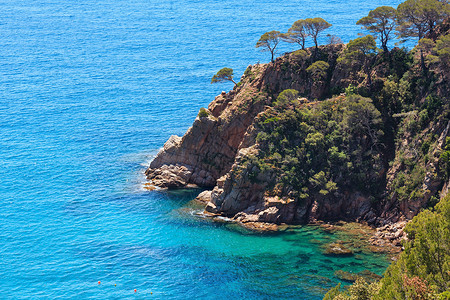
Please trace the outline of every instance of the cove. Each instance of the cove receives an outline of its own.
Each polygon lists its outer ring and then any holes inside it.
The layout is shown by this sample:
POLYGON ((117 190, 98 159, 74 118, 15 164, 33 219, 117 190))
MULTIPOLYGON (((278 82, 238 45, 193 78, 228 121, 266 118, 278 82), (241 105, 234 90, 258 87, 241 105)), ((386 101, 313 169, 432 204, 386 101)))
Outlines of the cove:
MULTIPOLYGON (((361 30, 355 22, 379 5, 397 5, 402 1, 293 1, 193 1, 149 0, 113 1, 8 1, 2 1, 0 57, 0 259, 0 299, 137 299, 242 298, 256 299, 273 298, 320 299, 324 290, 338 283, 334 275, 335 270, 369 270, 380 274, 388 264, 384 256, 362 253, 346 258, 323 257, 320 245, 310 240, 327 241, 335 238, 317 229, 303 227, 276 235, 254 235, 198 218, 189 203, 198 191, 170 192, 147 192, 142 189, 145 168, 171 134, 183 135, 192 123, 200 107, 204 107, 223 90, 230 90, 231 84, 210 85, 211 76, 226 65, 241 75, 249 64, 268 61, 268 57, 253 47, 261 33, 274 29, 285 31, 296 19, 319 16, 334 24, 328 33, 339 35, 345 43, 361 30)), ((281 48, 280 52, 293 50, 281 48)))

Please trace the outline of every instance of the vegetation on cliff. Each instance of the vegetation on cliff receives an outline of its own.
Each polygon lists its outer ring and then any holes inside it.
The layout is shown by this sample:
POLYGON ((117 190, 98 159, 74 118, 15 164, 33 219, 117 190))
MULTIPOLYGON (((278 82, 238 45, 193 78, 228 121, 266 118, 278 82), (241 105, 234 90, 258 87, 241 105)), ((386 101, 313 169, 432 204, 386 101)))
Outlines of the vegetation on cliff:
MULTIPOLYGON (((256 46, 271 53, 271 63, 248 67, 241 79, 229 93, 222 92, 207 108, 201 110, 193 126, 183 138, 171 137, 145 174, 154 184, 164 187, 181 187, 193 184, 214 189, 202 193, 201 197, 207 204, 205 212, 226 216, 242 224, 301 224, 324 220, 344 219, 362 221, 374 226, 393 226, 414 219, 405 229, 409 239, 398 261, 390 267, 381 281, 369 284, 360 279, 346 291, 336 287, 327 295, 328 299, 432 299, 448 296, 450 240, 449 236, 450 196, 439 202, 441 195, 447 194, 450 184, 450 62, 450 5, 447 1, 431 0, 407 0, 396 9, 383 7, 374 10, 357 22, 373 34, 355 38, 346 45, 332 43, 318 46, 317 35, 331 25, 322 19, 297 20, 286 33, 271 31, 262 35, 256 46), (412 50, 389 46, 394 34, 402 40, 419 37, 418 45, 412 50), (302 49, 275 58, 276 46, 282 41, 297 43, 302 49), (304 48, 305 40, 311 36, 315 43, 315 48, 304 48), (313 33, 312 20, 318 26, 313 33), (381 43, 381 49, 377 49, 377 38, 381 43)), ((233 74, 232 69, 221 69, 212 80, 231 80, 233 74)), ((387 235, 399 245, 407 236, 400 230, 387 235)))
POLYGON ((214 83, 226 81, 232 81, 234 85, 238 84, 234 81, 234 78, 233 69, 224 67, 220 70, 212 77, 211 82, 212 83, 214 83))
MULTIPOLYGON (((449 15, 449 4, 432 0, 413 1, 408 0, 396 10, 390 7, 379 7, 357 22, 381 39, 382 50, 377 49, 374 37, 369 35, 352 40, 343 49, 330 46, 321 47, 317 56, 308 50, 299 50, 289 55, 289 59, 281 58, 281 78, 286 78, 288 74, 303 74, 309 78, 309 88, 296 90, 295 76, 291 75, 291 86, 277 95, 283 84, 265 86, 266 90, 276 98, 271 109, 265 111, 255 122, 259 153, 241 161, 251 165, 252 172, 240 174, 251 179, 257 178, 259 172, 271 172, 277 175, 259 177, 272 179, 265 188, 267 196, 276 196, 300 202, 304 199, 342 198, 345 193, 358 190, 369 197, 374 205, 385 211, 388 218, 396 214, 387 212, 397 205, 402 206, 407 218, 411 218, 424 206, 430 206, 437 202, 437 193, 448 178, 448 153, 445 142, 450 114, 448 81, 450 52, 449 23, 443 19, 449 15), (389 51, 387 45, 395 28, 400 38, 425 37, 414 50, 408 52, 404 49, 395 48, 389 51), (300 97, 310 98, 314 94, 319 99, 345 91, 348 97, 334 96, 328 101, 305 104, 299 101, 300 97), (282 101, 285 91, 290 91, 291 99, 282 101), (295 91, 299 97, 291 97, 295 91), (350 120, 350 115, 359 117, 350 120)), ((304 30, 306 20, 298 20, 283 38, 302 45, 309 32, 304 30)))
POLYGON ((344 192, 354 189, 367 192, 380 189, 380 176, 383 165, 381 157, 382 122, 380 113, 375 107, 370 99, 355 95, 341 96, 312 105, 304 105, 295 100, 289 102, 278 99, 274 108, 267 111, 260 116, 256 124, 259 132, 257 136, 261 151, 250 161, 259 168, 253 172, 268 170, 276 173, 267 190, 269 195, 289 198, 294 200, 329 197, 341 197, 344 192))
MULTIPOLYGON (((415 25, 409 24, 411 31, 404 31, 408 18, 397 16, 398 11, 392 8, 375 9, 357 23, 375 34, 353 39, 347 45, 332 44, 298 50, 284 55, 268 64, 249 66, 240 80, 229 93, 222 92, 206 109, 202 109, 193 126, 183 138, 172 138, 151 164, 146 176, 156 185, 171 188, 194 184, 214 189, 205 201, 210 202, 205 210, 241 220, 251 219, 260 222, 291 223, 305 223, 317 220, 343 219, 364 220, 370 224, 382 225, 412 218, 423 208, 434 205, 438 200, 439 194, 447 185, 450 161, 446 148, 445 139, 449 134, 450 107, 449 98, 449 21, 443 19, 449 6, 440 4, 441 10, 435 12, 420 30, 426 34, 415 49, 409 51, 395 47, 386 51, 395 26, 396 34, 403 38, 416 36, 415 25), (381 38, 383 50, 376 48, 376 37, 381 38)), ((297 21, 286 35, 274 30, 264 34, 258 42, 259 46, 274 54, 280 40, 295 42, 303 48, 304 40, 310 36, 311 19, 297 21)), ((225 67, 213 77, 212 82, 233 79, 233 70, 225 67)), ((408 1, 422 21, 430 10, 420 3, 408 1)), ((322 30, 329 26, 320 20, 322 30)))

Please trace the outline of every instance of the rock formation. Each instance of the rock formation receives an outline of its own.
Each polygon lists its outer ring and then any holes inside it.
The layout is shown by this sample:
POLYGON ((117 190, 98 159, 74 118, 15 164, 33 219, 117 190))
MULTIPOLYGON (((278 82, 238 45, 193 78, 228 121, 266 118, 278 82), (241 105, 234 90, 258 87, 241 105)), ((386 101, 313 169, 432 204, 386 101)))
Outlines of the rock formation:
MULTIPOLYGON (((294 89, 309 100, 302 105, 315 105, 313 101, 327 98, 337 91, 342 91, 350 84, 361 87, 367 84, 362 73, 340 67, 337 58, 344 49, 344 45, 321 46, 317 59, 328 62, 327 78, 321 81, 314 81, 306 71, 311 59, 310 50, 301 50, 281 56, 273 63, 249 66, 236 87, 228 93, 223 92, 199 115, 183 137, 171 136, 145 173, 152 185, 164 188, 175 188, 198 186, 208 189, 197 197, 206 204, 205 212, 214 215, 224 215, 251 228, 255 223, 294 224, 313 222, 320 220, 335 220, 342 219, 366 221, 372 224, 383 225, 412 218, 432 197, 449 187, 438 173, 439 154, 449 135, 450 122, 444 119, 434 120, 418 135, 407 130, 398 136, 403 139, 391 148, 388 140, 383 151, 384 167, 380 168, 377 180, 385 191, 378 196, 382 199, 377 202, 366 192, 354 189, 317 198, 312 197, 303 201, 270 194, 268 184, 278 175, 270 170, 259 171, 256 165, 248 162, 248 158, 258 154, 259 146, 257 139, 258 129, 255 123, 261 115, 271 109, 278 94, 287 89, 294 89), (399 201, 394 179, 405 170, 404 158, 395 157, 399 152, 416 159, 414 152, 427 139, 432 141, 430 151, 420 157, 425 167, 425 177, 419 179, 423 193, 406 201, 399 201), (436 141, 430 139, 432 135, 438 137, 436 141), (394 157, 389 158, 389 153, 393 153, 394 157)), ((381 64, 373 69, 374 89, 381 90, 386 79, 386 65, 381 64)), ((393 146, 395 136, 390 136, 391 143, 393 146)))

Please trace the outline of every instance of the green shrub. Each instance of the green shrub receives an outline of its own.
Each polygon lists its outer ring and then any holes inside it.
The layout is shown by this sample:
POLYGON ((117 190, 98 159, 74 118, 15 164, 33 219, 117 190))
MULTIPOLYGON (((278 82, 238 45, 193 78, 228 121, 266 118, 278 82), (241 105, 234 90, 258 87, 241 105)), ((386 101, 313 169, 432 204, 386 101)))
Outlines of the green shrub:
POLYGON ((330 66, 327 62, 319 60, 315 62, 306 69, 307 72, 310 73, 314 81, 320 81, 326 79, 327 75, 327 72, 330 66))
POLYGON ((276 174, 275 179, 281 188, 271 192, 281 197, 288 195, 282 193, 289 191, 289 198, 300 201, 306 197, 333 197, 344 190, 354 189, 365 192, 376 193, 379 189, 379 185, 382 167, 380 140, 383 134, 380 114, 369 99, 354 95, 345 99, 339 98, 320 102, 312 106, 301 106, 297 105, 287 106, 283 109, 271 110, 260 117, 257 122, 258 133, 257 138, 260 148, 258 159, 273 166, 273 170, 276 174))
POLYGON ((201 118, 208 117, 210 113, 206 109, 202 107, 202 109, 201 107, 198 114, 199 118, 201 118))
POLYGON ((346 96, 354 95, 358 93, 358 89, 357 87, 352 85, 351 83, 346 89, 345 87, 345 92, 346 96))
POLYGON ((296 90, 292 89, 289 89, 282 91, 278 96, 274 104, 275 107, 280 107, 288 105, 292 103, 299 98, 299 92, 296 90))

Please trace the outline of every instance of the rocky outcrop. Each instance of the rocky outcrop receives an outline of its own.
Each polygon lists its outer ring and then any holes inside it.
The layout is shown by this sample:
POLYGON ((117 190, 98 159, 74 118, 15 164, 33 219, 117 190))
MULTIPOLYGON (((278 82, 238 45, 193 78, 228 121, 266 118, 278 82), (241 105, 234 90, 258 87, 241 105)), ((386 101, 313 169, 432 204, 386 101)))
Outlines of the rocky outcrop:
POLYGON ((399 221, 399 222, 386 225, 377 228, 377 231, 374 236, 369 239, 370 243, 375 246, 384 247, 387 240, 395 246, 401 247, 401 242, 407 238, 404 229, 406 225, 407 221, 399 221))
MULTIPOLYGON (((286 89, 298 89, 302 95, 323 98, 329 94, 328 83, 314 86, 306 71, 307 63, 312 51, 301 51, 300 55, 297 51, 276 59, 275 63, 269 64, 249 66, 241 79, 240 84, 228 93, 223 92, 210 103, 206 111, 209 116, 199 115, 183 137, 172 136, 167 142, 151 163, 145 174, 154 186, 166 188, 176 188, 191 185, 197 185, 203 187, 212 187, 216 185, 217 179, 228 173, 235 160, 239 150, 254 145, 255 141, 248 138, 256 136, 249 134, 244 138, 246 132, 250 133, 255 117, 265 109, 280 92, 286 89)), ((330 78, 334 70, 338 53, 342 51, 343 45, 321 46, 320 54, 330 63, 330 78)))
MULTIPOLYGON (((417 133, 413 136, 407 131, 400 140, 396 148, 397 156, 387 174, 386 196, 380 209, 379 225, 383 226, 388 224, 400 222, 411 219, 421 211, 427 204, 432 196, 438 197, 442 197, 448 193, 448 185, 445 184, 442 177, 439 173, 439 164, 440 154, 445 145, 446 138, 450 136, 450 121, 444 120, 443 121, 437 120, 437 122, 432 122, 424 131, 417 133), (396 183, 399 176, 406 173, 406 176, 419 176, 414 172, 405 173, 408 166, 405 163, 406 158, 414 162, 415 168, 421 168, 423 175, 417 183, 415 195, 411 196, 404 200, 399 198, 399 192, 396 183), (419 153, 425 140, 431 137, 438 137, 424 156, 419 153)), ((415 118, 415 115, 411 115, 410 118, 415 118)))
MULTIPOLYGON (((414 154, 428 136, 435 135, 439 137, 427 156, 426 174, 421 182, 423 192, 420 197, 405 201, 398 201, 395 178, 405 169, 404 160, 400 159, 383 168, 377 178, 386 187, 383 201, 375 204, 373 197, 357 189, 350 189, 325 195, 306 198, 299 201, 288 196, 281 196, 267 192, 274 187, 269 186, 277 175, 271 168, 262 170, 251 160, 260 151, 257 139, 258 132, 256 124, 259 117, 270 109, 279 93, 287 89, 295 89, 304 97, 311 100, 327 98, 336 90, 341 90, 351 83, 357 85, 364 81, 363 72, 356 73, 339 67, 337 60, 339 53, 345 49, 344 45, 321 46, 318 57, 328 63, 327 78, 319 82, 311 79, 306 70, 310 63, 311 52, 300 50, 276 59, 274 63, 249 66, 236 87, 228 93, 223 92, 212 101, 207 109, 201 111, 190 128, 183 137, 171 136, 145 172, 150 185, 163 188, 176 188, 194 186, 199 186, 209 189, 198 196, 198 200, 205 203, 205 212, 212 216, 224 216, 249 228, 274 230, 273 224, 295 224, 312 223, 322 220, 337 220, 342 219, 362 221, 381 226, 385 226, 410 219, 435 195, 443 188, 442 178, 437 175, 439 154, 450 131, 450 123, 444 119, 429 123, 429 128, 423 131, 422 135, 411 137, 405 132, 395 152, 403 151, 414 160, 414 154)), ((396 243, 404 238, 403 232, 394 231, 392 241, 396 243)), ((382 67, 374 68, 374 80, 385 71, 382 67)), ((383 231, 378 234, 381 238, 391 238, 391 233, 383 231)), ((316 102, 305 100, 302 105, 310 107, 316 102)), ((450 183, 446 183, 443 190, 447 190, 450 183)))
MULTIPOLYGON (((266 103, 270 99, 257 88, 261 79, 249 80, 244 77, 242 80, 243 84, 228 93, 223 92, 209 105, 206 116, 199 114, 195 120, 193 125, 182 138, 173 136, 168 140, 162 149, 151 163, 145 174, 153 185, 166 188, 175 188, 190 185, 197 185, 203 187, 212 187, 216 184, 216 180, 227 173, 234 161, 245 133, 256 115, 263 110, 266 103)), ((263 66, 248 67, 251 72, 257 73, 265 71, 263 66)))
POLYGON ((371 202, 369 198, 357 192, 351 193, 337 197, 324 197, 320 199, 306 199, 302 202, 296 201, 287 197, 283 198, 277 196, 267 195, 266 190, 267 184, 273 181, 275 174, 271 171, 258 173, 256 178, 250 179, 250 174, 255 171, 255 166, 251 163, 246 164, 241 161, 257 149, 242 149, 230 172, 219 179, 210 195, 210 200, 205 209, 209 213, 226 215, 239 223, 256 222, 280 224, 284 223, 293 224, 313 223, 319 220, 358 219, 373 214, 371 202))

